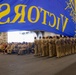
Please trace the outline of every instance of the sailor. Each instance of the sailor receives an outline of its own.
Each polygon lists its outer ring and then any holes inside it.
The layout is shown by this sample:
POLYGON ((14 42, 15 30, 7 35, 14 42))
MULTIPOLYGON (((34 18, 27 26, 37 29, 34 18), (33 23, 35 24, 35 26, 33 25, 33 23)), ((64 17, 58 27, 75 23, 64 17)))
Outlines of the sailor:
POLYGON ((35 44, 34 51, 35 52, 34 55, 38 55, 38 41, 36 37, 35 36, 34 41, 35 44))
POLYGON ((56 44, 56 49, 57 57, 61 57, 61 52, 60 54, 61 47, 60 49, 61 46, 60 39, 57 35, 56 44))
POLYGON ((49 57, 52 57, 53 55, 52 49, 53 51, 52 47, 53 49, 52 44, 52 40, 51 42, 52 38, 50 35, 49 40, 49 57))

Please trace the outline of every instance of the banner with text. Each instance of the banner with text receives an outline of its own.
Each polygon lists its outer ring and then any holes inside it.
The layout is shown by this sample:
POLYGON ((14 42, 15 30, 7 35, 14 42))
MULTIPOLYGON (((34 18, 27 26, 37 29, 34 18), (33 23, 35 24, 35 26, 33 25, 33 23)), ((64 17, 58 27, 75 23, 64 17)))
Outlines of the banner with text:
POLYGON ((74 36, 75 34, 76 18, 76 0, 0 0, 0 32, 4 32, 12 30, 37 30, 51 32, 64 35, 67 36, 74 36))

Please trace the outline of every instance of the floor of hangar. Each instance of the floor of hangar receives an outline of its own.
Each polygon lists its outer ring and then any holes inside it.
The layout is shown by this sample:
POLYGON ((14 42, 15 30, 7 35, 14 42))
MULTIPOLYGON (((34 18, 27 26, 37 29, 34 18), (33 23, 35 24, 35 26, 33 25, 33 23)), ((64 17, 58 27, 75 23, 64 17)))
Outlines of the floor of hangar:
POLYGON ((20 55, 22 56, 18 55, 8 55, 0 54, 0 75, 76 75, 76 70, 75 72, 76 68, 76 54, 67 56, 65 57, 60 58, 52 57, 54 58, 42 57, 37 57, 32 54, 28 55, 20 55))

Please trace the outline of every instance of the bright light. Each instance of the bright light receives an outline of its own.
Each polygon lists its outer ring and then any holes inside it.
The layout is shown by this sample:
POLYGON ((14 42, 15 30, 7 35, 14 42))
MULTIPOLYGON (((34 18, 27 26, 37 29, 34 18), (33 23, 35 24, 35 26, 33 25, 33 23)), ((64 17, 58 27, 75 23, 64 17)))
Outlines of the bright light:
POLYGON ((14 31, 12 32, 8 32, 8 43, 13 42, 34 42, 34 37, 37 37, 36 33, 32 31, 33 32, 29 31, 14 31))

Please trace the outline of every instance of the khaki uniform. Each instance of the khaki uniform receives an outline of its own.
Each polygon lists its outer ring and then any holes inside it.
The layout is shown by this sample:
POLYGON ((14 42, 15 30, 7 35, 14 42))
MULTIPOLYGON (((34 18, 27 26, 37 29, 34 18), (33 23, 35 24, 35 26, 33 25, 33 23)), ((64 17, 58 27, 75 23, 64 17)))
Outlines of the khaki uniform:
POLYGON ((20 46, 19 49, 18 54, 25 54, 24 51, 26 50, 26 46, 28 45, 24 44, 20 44, 22 45, 18 45, 20 46))
POLYGON ((61 50, 60 52, 61 49, 61 46, 60 39, 57 39, 56 42, 56 49, 57 57, 61 57, 61 52, 60 54, 61 50))
POLYGON ((74 54, 75 50, 75 42, 73 38, 72 40, 72 54, 74 54))
POLYGON ((9 53, 12 53, 13 48, 14 50, 15 45, 13 44, 12 43, 9 51, 9 53))
POLYGON ((69 53, 69 46, 68 39, 65 39, 65 44, 66 42, 65 49, 65 55, 68 55, 69 53))
POLYGON ((38 41, 39 40, 35 39, 35 43, 34 52, 35 50, 34 55, 38 55, 38 41))
POLYGON ((61 56, 65 56, 65 41, 63 37, 61 40, 61 56))
POLYGON ((1 45, 1 49, 4 54, 5 52, 5 44, 3 42, 1 45))
POLYGON ((0 44, 0 50, 2 53, 2 44, 0 44))
POLYGON ((52 57, 53 55, 53 48, 52 43, 52 39, 49 39, 49 57, 52 57))
POLYGON ((72 42, 70 38, 69 43, 69 54, 72 54, 72 42))
POLYGON ((10 48, 11 50, 11 46, 12 45, 8 44, 6 49, 8 54, 12 53, 11 52, 11 51, 10 48))
POLYGON ((76 37, 75 39, 75 54, 76 52, 76 37))
POLYGON ((56 56, 56 42, 55 44, 56 39, 54 37, 52 40, 52 45, 53 49, 52 47, 53 51, 52 49, 53 56, 56 56))
POLYGON ((41 56, 42 52, 41 43, 41 39, 39 39, 38 42, 38 55, 41 56))
POLYGON ((41 43, 42 41, 42 47, 41 45, 42 49, 42 55, 40 56, 46 56, 46 48, 47 50, 46 43, 46 39, 42 39, 41 43))
POLYGON ((45 39, 46 43, 46 56, 49 56, 49 39, 47 38, 45 39))

